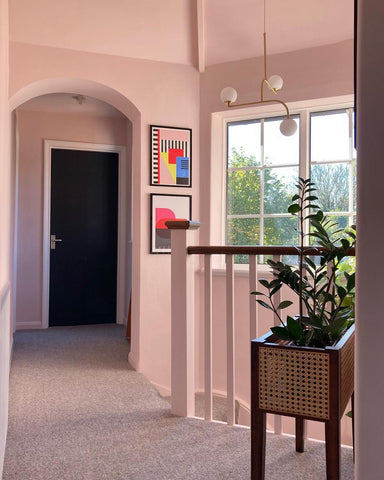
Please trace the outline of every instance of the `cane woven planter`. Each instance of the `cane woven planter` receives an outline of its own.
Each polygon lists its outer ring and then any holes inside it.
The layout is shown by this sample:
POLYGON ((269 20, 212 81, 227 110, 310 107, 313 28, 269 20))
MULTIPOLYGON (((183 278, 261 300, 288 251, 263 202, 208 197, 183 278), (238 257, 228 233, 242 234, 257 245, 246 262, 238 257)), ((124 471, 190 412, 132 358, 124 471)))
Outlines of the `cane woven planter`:
POLYGON ((304 451, 303 430, 303 421, 306 419, 325 422, 326 442, 327 480, 338 480, 340 476, 340 420, 353 393, 354 385, 354 326, 351 326, 336 345, 324 348, 300 347, 284 343, 271 333, 252 341, 251 358, 251 381, 252 385, 251 402, 252 424, 252 480, 261 480, 265 478, 265 414, 270 413, 296 417, 296 451, 304 451))

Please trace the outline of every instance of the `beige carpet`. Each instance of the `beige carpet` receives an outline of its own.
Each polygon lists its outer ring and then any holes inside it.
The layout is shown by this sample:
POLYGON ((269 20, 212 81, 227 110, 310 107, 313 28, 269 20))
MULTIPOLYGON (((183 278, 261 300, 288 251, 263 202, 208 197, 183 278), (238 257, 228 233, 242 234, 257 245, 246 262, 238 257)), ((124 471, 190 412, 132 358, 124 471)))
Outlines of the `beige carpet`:
MULTIPOLYGON (((248 480, 250 476, 250 436, 248 430, 194 419, 185 419, 172 416, 167 403, 143 376, 130 369, 127 361, 128 345, 124 337, 124 329, 115 325, 106 326, 53 328, 43 331, 20 332, 16 334, 11 374, 10 417, 3 480, 227 480, 248 480)), ((268 436, 266 480, 293 480, 325 479, 324 445, 308 441, 307 450, 304 454, 295 454, 293 438, 268 436)), ((352 451, 343 449, 342 480, 353 479, 352 451)))

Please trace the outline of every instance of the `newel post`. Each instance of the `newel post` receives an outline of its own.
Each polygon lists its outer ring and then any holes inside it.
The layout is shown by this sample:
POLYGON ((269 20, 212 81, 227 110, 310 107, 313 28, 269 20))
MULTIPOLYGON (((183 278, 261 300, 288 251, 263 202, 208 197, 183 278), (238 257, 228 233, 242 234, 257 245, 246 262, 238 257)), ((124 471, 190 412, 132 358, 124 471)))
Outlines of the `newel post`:
POLYGON ((171 351, 171 398, 172 414, 185 417, 194 416, 194 409, 195 405, 194 398, 195 393, 194 382, 195 377, 194 364, 194 282, 193 259, 187 252, 187 240, 190 230, 199 229, 200 223, 183 220, 166 221, 166 225, 171 231, 171 351))

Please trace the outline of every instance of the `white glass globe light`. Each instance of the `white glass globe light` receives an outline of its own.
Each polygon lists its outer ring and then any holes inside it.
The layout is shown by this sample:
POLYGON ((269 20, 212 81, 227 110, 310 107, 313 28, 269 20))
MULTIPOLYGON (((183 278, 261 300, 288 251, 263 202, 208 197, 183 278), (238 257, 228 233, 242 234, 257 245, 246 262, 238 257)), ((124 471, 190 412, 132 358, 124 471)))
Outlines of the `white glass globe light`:
POLYGON ((276 90, 280 90, 282 88, 283 84, 283 80, 281 76, 277 75, 273 75, 269 77, 268 82, 271 86, 272 88, 276 90))
POLYGON ((224 103, 230 102, 231 103, 235 102, 237 98, 237 92, 234 88, 230 87, 226 87, 221 91, 220 95, 221 101, 224 103))
POLYGON ((285 136, 291 136, 295 133, 297 129, 297 125, 294 119, 290 118, 287 118, 282 121, 280 125, 280 129, 281 133, 285 136))

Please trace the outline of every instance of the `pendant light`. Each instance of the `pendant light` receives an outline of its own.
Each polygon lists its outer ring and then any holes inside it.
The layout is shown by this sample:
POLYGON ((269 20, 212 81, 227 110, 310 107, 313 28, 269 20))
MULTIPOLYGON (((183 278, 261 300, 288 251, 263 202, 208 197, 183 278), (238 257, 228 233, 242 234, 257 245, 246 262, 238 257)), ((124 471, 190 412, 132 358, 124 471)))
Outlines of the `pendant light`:
POLYGON ((235 104, 237 97, 237 91, 231 87, 225 87, 221 92, 220 97, 223 103, 226 103, 228 108, 250 106, 263 104, 278 103, 284 107, 286 114, 286 118, 281 121, 280 128, 281 133, 286 136, 291 136, 297 131, 297 125, 294 119, 290 118, 290 115, 288 107, 283 101, 277 99, 265 100, 264 97, 264 88, 266 85, 272 93, 276 95, 283 85, 283 80, 281 76, 274 74, 267 78, 267 66, 266 43, 266 36, 265 27, 266 11, 265 0, 264 1, 264 25, 263 42, 264 76, 261 82, 260 99, 261 100, 257 101, 239 104, 235 104))

